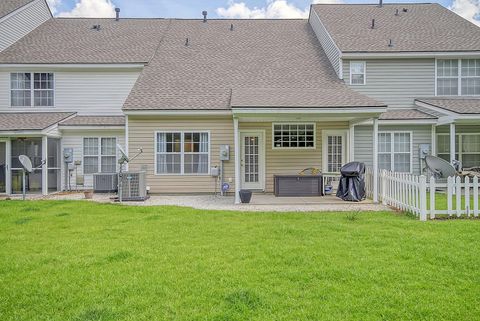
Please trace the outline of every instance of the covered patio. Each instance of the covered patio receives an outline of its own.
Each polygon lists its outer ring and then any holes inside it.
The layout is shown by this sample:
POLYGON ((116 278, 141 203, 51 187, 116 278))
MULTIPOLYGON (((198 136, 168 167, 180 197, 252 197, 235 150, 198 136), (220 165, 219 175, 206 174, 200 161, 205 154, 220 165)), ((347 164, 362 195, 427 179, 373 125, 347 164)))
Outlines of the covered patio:
POLYGON ((19 161, 19 155, 27 155, 32 162, 34 170, 26 175, 26 193, 46 195, 51 192, 61 191, 61 136, 58 130, 58 122, 74 117, 75 113, 41 112, 43 113, 0 113, 0 195, 22 194, 23 185, 22 180, 22 166, 19 161))
MULTIPOLYGON (((386 111, 386 106, 367 97, 348 90, 328 90, 280 89, 250 90, 233 90, 231 103, 234 123, 234 161, 235 183, 235 204, 240 204, 239 190, 245 189, 263 193, 274 193, 275 187, 274 178, 279 175, 295 175, 307 168, 316 168, 325 176, 325 181, 339 176, 340 166, 353 160, 353 128, 356 124, 370 120, 372 121, 374 139, 372 145, 373 155, 377 154, 378 119, 382 113, 386 111)), ((278 205, 292 203, 294 199, 255 194, 250 206, 266 203, 278 205)), ((295 205, 308 204, 338 203, 340 201, 332 197, 298 197, 295 205)), ((373 170, 377 174, 377 160, 374 156, 373 170)))

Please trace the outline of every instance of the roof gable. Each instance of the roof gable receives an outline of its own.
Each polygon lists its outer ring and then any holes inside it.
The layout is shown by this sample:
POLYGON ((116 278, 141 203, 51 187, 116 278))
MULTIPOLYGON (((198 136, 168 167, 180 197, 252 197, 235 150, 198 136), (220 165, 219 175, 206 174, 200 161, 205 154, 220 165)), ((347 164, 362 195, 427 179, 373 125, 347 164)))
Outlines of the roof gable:
MULTIPOLYGON (((324 90, 337 96, 351 92, 336 75, 307 20, 209 20, 206 24, 199 20, 172 20, 167 32, 158 48, 155 56, 143 71, 124 105, 124 110, 161 109, 202 109, 229 110, 234 103, 245 101, 242 97, 248 96, 249 91, 258 98, 257 102, 271 105, 277 99, 270 99, 272 90, 282 91, 304 96, 298 100, 288 99, 287 103, 292 107, 304 104, 319 107, 319 98, 324 90), (268 89, 261 92, 257 89, 268 89)), ((352 99, 353 104, 369 104, 373 101, 357 93, 357 99, 352 99)), ((254 100, 249 98, 247 104, 255 104, 254 100)))
POLYGON ((323 4, 313 5, 312 9, 319 17, 336 44, 342 52, 417 52, 480 51, 480 28, 438 4, 384 4, 381 8, 377 5, 333 4, 323 4), (372 19, 376 19, 372 30, 372 19), (389 46, 390 39, 393 45, 389 46))
POLYGON ((0 54, 0 63, 42 63, 57 64, 80 63, 92 64, 111 63, 147 63, 154 54, 156 48, 168 25, 168 20, 162 19, 122 19, 118 21, 114 19, 64 18, 55 18, 46 22, 8 48, 0 54), (93 25, 100 25, 100 30, 93 29, 93 25))

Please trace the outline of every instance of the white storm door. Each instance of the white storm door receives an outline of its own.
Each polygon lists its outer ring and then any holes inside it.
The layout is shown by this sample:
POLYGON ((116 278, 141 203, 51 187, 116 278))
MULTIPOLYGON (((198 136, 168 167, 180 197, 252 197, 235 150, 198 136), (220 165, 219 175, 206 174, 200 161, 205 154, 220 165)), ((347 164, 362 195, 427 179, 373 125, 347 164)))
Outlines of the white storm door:
POLYGON ((347 131, 341 130, 328 130, 323 132, 323 173, 339 173, 341 168, 347 161, 347 131))
POLYGON ((241 144, 241 175, 242 189, 246 189, 263 190, 264 188, 264 136, 263 132, 240 132, 241 144))

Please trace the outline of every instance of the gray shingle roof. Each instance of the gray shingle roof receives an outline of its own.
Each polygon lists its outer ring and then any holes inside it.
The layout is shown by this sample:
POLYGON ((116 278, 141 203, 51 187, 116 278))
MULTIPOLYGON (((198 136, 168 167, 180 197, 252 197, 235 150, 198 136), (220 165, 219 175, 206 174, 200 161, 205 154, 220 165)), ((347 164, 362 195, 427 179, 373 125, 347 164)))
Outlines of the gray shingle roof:
POLYGON ((409 52, 442 51, 475 51, 480 50, 480 30, 477 26, 438 4, 402 4, 384 4, 382 8, 375 5, 361 5, 323 4, 313 5, 313 9, 318 15, 341 51, 346 52, 409 52), (388 47, 389 38, 393 40, 393 47, 388 47), (375 19, 375 28, 371 29, 372 19, 375 19), (399 16, 395 15, 396 9, 399 9, 399 16), (403 8, 407 8, 407 12, 403 12, 403 8))
POLYGON ((437 97, 432 98, 419 98, 415 100, 423 103, 442 109, 460 114, 480 114, 480 97, 457 97, 459 98, 451 97, 445 98, 437 97))
POLYGON ((381 120, 407 120, 430 119, 436 119, 436 117, 427 113, 414 109, 399 109, 397 110, 390 110, 386 112, 381 114, 382 115, 378 118, 381 120))
POLYGON ((76 116, 74 117, 63 121, 58 125, 65 126, 125 126, 125 116, 76 116))
POLYGON ((353 106, 376 105, 384 105, 351 90, 337 77, 307 20, 209 20, 206 24, 199 20, 172 20, 167 33, 159 46, 155 56, 144 69, 124 105, 125 110, 158 109, 209 109, 220 110, 230 109, 231 98, 236 105, 240 99, 251 105, 255 96, 259 103, 272 105, 280 101, 262 96, 259 90, 255 91, 256 95, 246 101, 246 94, 251 88, 283 91, 296 96, 298 100, 284 98, 283 104, 287 103, 294 107, 307 103, 311 106, 316 104, 325 105, 321 100, 321 93, 325 93, 325 100, 334 101, 345 96, 350 99, 353 106), (188 46, 184 45, 188 37, 188 46), (233 23, 233 31, 229 30, 233 23))
POLYGON ((117 21, 113 19, 70 19, 59 18, 51 19, 8 48, 0 54, 0 63, 108 63, 146 63, 151 59, 168 24, 168 20, 160 19, 121 19, 117 21), (100 25, 100 31, 93 30, 93 25, 100 25))
POLYGON ((48 112, 42 112, 40 113, 0 113, 0 131, 30 130, 42 130, 47 128, 75 114, 76 113, 48 112))
POLYGON ((0 18, 20 8, 33 1, 35 0, 1 0, 0 3, 0 18))
POLYGON ((362 107, 379 106, 378 102, 362 95, 345 87, 340 88, 330 89, 321 88, 315 89, 260 89, 256 88, 242 89, 234 89, 232 92, 231 106, 244 108, 253 107, 303 107, 307 108, 316 107, 362 107))

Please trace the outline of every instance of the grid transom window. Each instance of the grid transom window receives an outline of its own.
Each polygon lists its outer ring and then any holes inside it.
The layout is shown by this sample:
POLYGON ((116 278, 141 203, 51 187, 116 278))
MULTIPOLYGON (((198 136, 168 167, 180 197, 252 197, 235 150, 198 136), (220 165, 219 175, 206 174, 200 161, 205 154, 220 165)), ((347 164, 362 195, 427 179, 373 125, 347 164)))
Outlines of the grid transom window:
POLYGON ((411 155, 412 151, 411 140, 411 134, 407 132, 396 132, 392 133, 388 132, 382 132, 378 134, 378 160, 379 168, 399 172, 411 172, 411 155))
POLYGON ((112 173, 116 172, 116 165, 117 161, 116 150, 116 138, 106 137, 108 138, 89 137, 83 138, 83 152, 84 174, 91 174, 100 172, 105 173, 112 173))
POLYGON ((209 174, 209 136, 208 132, 160 132, 156 134, 156 174, 183 174, 187 175, 194 174, 209 174))
POLYGON ((437 95, 442 95, 447 96, 451 95, 455 96, 459 95, 466 96, 471 96, 480 95, 480 59, 442 59, 437 61, 437 95))
POLYGON ((11 107, 29 107, 33 106, 38 107, 49 107, 54 106, 54 73, 10 73, 11 91, 11 107))
POLYGON ((273 124, 273 148, 315 148, 315 124, 273 124))
POLYGON ((366 76, 365 78, 366 70, 366 62, 362 61, 358 62, 351 61, 353 62, 350 62, 350 84, 353 85, 363 85, 365 84, 366 76))

